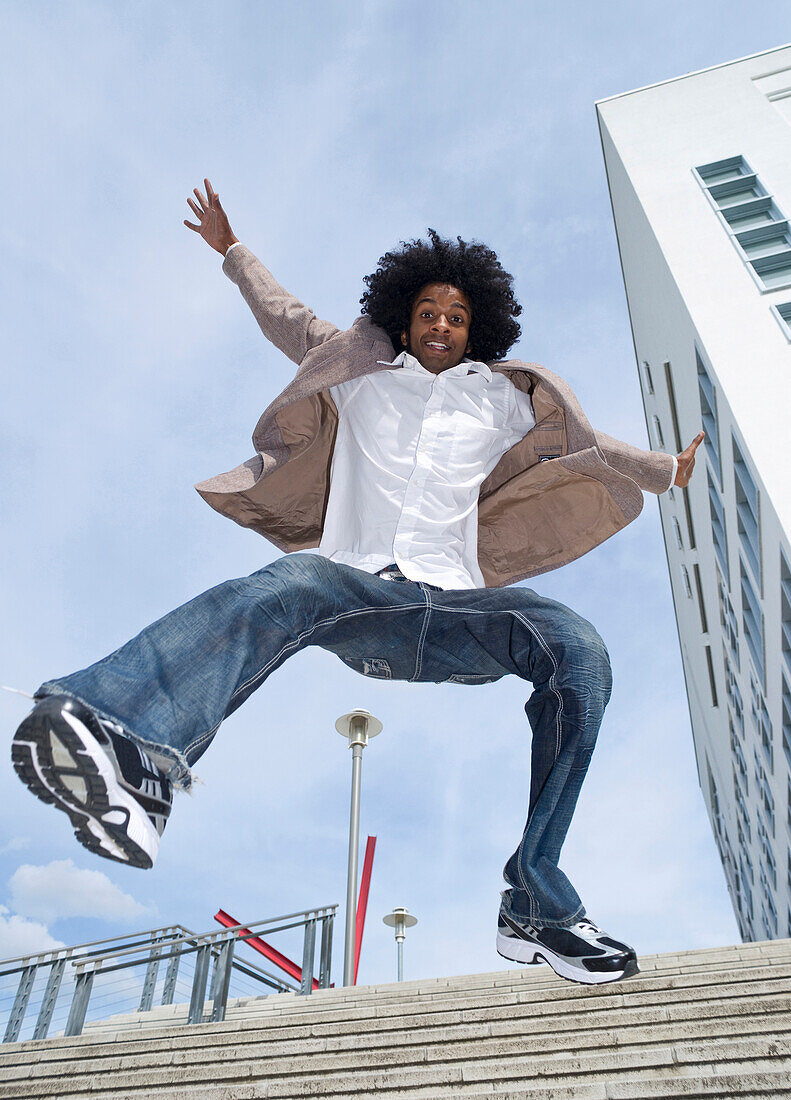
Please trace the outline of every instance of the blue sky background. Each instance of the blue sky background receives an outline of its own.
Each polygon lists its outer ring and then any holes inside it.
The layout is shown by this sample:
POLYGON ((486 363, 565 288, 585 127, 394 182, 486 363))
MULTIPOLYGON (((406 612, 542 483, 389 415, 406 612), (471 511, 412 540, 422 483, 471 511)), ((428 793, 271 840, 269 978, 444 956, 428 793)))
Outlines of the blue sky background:
MULTIPOLYGON (((3 169, 1 309, 3 345, 0 681, 25 690, 98 659, 159 615, 223 579, 250 572, 278 556, 268 542, 220 518, 190 486, 249 457, 252 426, 294 368, 265 341, 215 253, 183 225, 187 195, 209 175, 238 235, 316 313, 346 327, 356 315, 363 279, 386 249, 427 229, 487 241, 513 273, 524 312, 517 356, 544 363, 570 381, 595 426, 643 446, 647 442, 594 108, 596 99, 783 44, 789 32, 781 7, 672 0, 624 5, 279 1, 268 3, 3 3, 0 9, 3 169)), ((502 968, 493 946, 502 866, 520 838, 527 806, 530 736, 523 709, 529 686, 513 678, 484 688, 370 683, 319 649, 297 655, 227 722, 195 769, 205 784, 178 799, 154 870, 143 873, 95 859, 74 842, 67 820, 30 797, 0 754, 0 956, 172 922, 207 929, 220 905, 246 921, 344 899, 350 753, 333 729, 336 716, 361 705, 385 723, 364 758, 362 832, 378 836, 360 981, 386 981, 396 976, 393 934, 380 920, 394 905, 406 905, 421 921, 406 941, 407 978, 502 968)), ((735 942, 738 936, 698 785, 657 503, 650 497, 639 521, 580 561, 535 581, 536 590, 566 603, 596 623, 614 659, 615 692, 561 861, 595 920, 645 953, 735 942)), ((29 706, 20 696, 1 694, 0 717, 9 739, 29 706)), ((342 934, 336 945, 335 979, 341 980, 342 934)))

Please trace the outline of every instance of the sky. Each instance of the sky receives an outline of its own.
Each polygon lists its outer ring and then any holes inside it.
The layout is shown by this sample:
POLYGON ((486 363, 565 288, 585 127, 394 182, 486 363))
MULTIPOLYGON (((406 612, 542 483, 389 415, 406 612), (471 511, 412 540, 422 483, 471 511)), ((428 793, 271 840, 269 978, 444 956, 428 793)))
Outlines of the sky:
MULTIPOLYGON (((386 250, 429 229, 489 243, 514 276, 524 332, 512 356, 542 363, 571 383, 594 427, 648 447, 594 105, 598 99, 784 44, 788 28, 781 6, 669 1, 611 5, 341 0, 156 4, 5 2, 0 7, 0 135, 4 163, 0 306, 4 351, 0 446, 1 584, 0 682, 25 691, 101 658, 158 616, 226 578, 248 574, 279 556, 273 545, 208 509, 191 486, 248 458, 256 419, 292 376, 293 365, 266 342, 216 254, 183 224, 187 196, 209 176, 240 239, 316 314, 347 328, 357 314, 364 277, 386 250)), ((177 796, 155 868, 146 873, 93 857, 76 843, 66 818, 31 797, 0 753, 0 957, 172 923, 206 931, 220 906, 245 922, 339 902, 334 979, 340 983, 351 760, 334 720, 357 706, 369 709, 385 727, 364 753, 361 833, 378 837, 359 982, 395 980, 396 946, 381 917, 403 905, 419 918, 404 947, 406 978, 503 970, 494 945, 502 867, 521 837, 528 797, 530 734, 523 708, 531 686, 513 677, 478 688, 369 682, 317 647, 293 656, 224 726, 194 769, 201 780, 193 794, 177 796)), ((594 921, 644 954, 734 943, 739 938, 698 783, 657 501, 648 496, 640 519, 595 551, 530 585, 591 619, 608 645, 614 668, 614 692, 561 860, 594 921)), ((0 719, 8 741, 31 705, 23 696, 1 692, 0 719)))

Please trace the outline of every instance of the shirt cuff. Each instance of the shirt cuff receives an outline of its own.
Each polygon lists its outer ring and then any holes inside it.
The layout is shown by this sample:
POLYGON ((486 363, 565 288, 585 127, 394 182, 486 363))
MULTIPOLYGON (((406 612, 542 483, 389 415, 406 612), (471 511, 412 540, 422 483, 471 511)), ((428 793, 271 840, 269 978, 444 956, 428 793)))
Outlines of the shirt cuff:
POLYGON ((238 241, 233 243, 232 243, 226 251, 225 255, 227 258, 227 256, 234 247, 236 247, 242 243, 238 241))
POLYGON ((673 466, 672 473, 669 485, 665 492, 669 491, 674 485, 677 472, 678 468, 678 462, 676 456, 670 455, 673 460, 673 466))

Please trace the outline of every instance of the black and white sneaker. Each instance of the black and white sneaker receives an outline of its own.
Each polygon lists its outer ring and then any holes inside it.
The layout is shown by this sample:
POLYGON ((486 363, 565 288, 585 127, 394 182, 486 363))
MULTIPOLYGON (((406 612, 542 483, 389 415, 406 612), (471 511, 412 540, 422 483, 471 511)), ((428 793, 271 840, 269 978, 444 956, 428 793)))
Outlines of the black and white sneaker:
POLYGON ((157 853, 159 841, 170 813, 172 800, 171 784, 146 753, 115 724, 99 719, 89 708, 65 696, 49 696, 39 700, 13 736, 12 761, 18 776, 39 799, 66 813, 81 844, 95 854, 136 867, 151 868, 157 853))
POLYGON ((598 984, 616 981, 637 974, 639 970, 634 949, 611 938, 587 918, 583 918, 569 928, 536 928, 504 914, 501 909, 498 922, 497 951, 502 957, 515 961, 529 964, 544 961, 561 977, 583 984, 598 984))

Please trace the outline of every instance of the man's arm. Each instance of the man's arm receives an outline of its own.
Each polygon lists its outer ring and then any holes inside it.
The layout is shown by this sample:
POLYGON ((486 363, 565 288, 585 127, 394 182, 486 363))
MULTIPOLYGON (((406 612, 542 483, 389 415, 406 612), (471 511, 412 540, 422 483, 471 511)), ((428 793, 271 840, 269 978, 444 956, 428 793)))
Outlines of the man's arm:
POLYGON ((334 324, 317 319, 311 310, 279 284, 264 265, 234 235, 224 210, 208 179, 205 179, 206 197, 197 189, 193 189, 199 205, 190 198, 186 200, 198 220, 197 225, 185 220, 185 225, 202 236, 213 249, 224 256, 223 271, 239 288, 265 336, 297 364, 301 363, 308 350, 340 331, 334 324))
POLYGON ((609 436, 602 432, 595 431, 596 441, 610 465, 636 482, 642 490, 652 492, 658 495, 665 492, 674 484, 684 488, 688 485, 695 463, 695 452, 704 438, 704 433, 700 431, 688 447, 676 457, 662 452, 646 451, 609 436))

